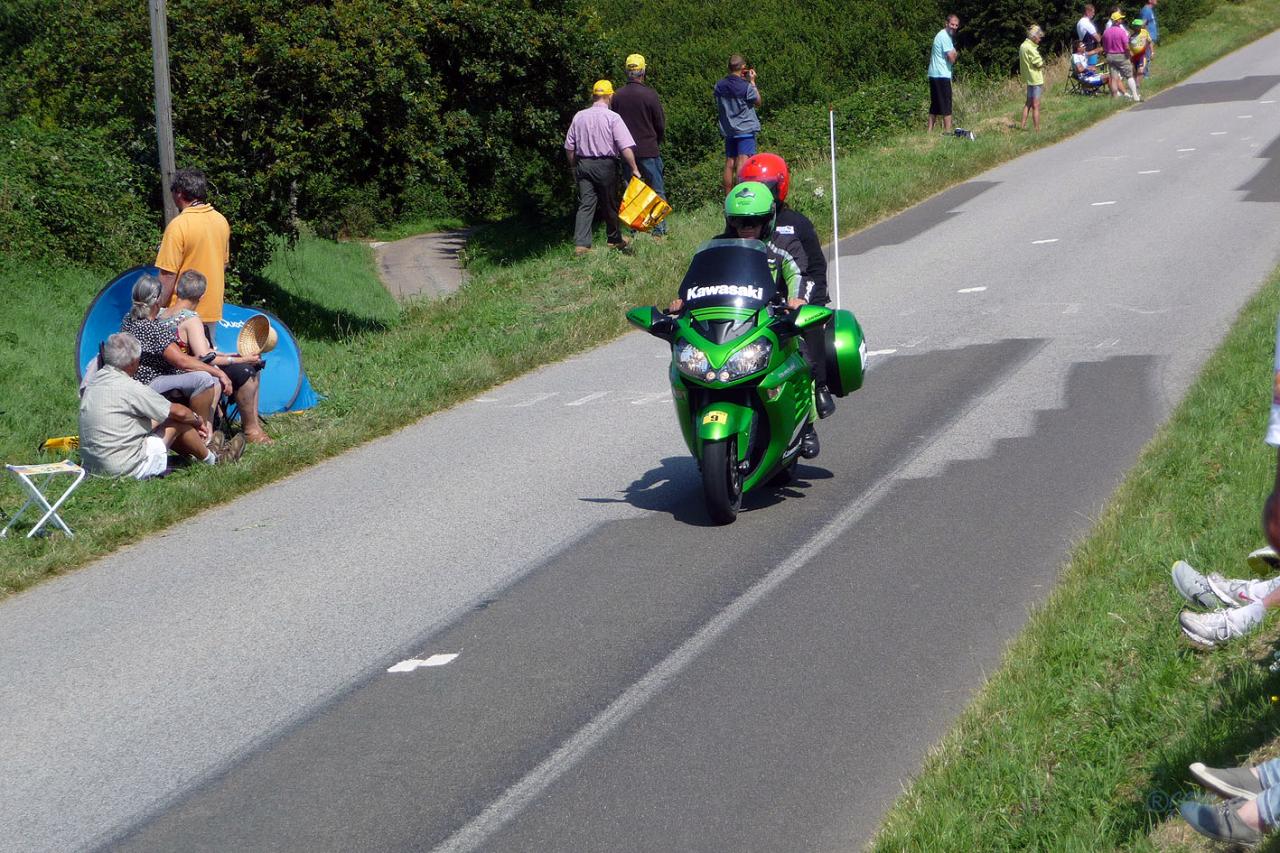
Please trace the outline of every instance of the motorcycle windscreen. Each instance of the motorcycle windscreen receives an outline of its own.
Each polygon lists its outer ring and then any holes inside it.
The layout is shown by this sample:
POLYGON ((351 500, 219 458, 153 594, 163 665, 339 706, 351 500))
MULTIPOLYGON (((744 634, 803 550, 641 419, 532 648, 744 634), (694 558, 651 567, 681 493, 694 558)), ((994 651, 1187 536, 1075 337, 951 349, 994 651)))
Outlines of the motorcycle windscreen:
POLYGON ((770 268, 765 244, 756 240, 730 239, 713 239, 699 247, 680 286, 679 295, 685 301, 687 310, 715 307, 743 308, 754 311, 777 299, 778 287, 775 276, 770 268))

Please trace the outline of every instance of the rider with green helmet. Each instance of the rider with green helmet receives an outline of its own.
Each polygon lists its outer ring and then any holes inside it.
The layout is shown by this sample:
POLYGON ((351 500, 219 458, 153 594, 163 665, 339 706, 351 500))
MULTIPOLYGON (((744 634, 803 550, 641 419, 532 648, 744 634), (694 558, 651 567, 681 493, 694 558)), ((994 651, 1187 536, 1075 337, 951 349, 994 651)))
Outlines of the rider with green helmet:
MULTIPOLYGON (((725 202, 725 232, 718 235, 718 239, 733 239, 758 240, 765 246, 770 267, 786 295, 788 309, 795 309, 807 303, 802 295, 802 276, 800 266, 791 254, 770 242, 777 211, 773 193, 765 183, 753 181, 736 184, 727 196, 725 202)), ((801 437, 801 455, 808 460, 819 454, 819 440, 813 426, 809 425, 801 437)), ((800 351, 812 369, 814 357, 802 340, 800 351)), ((668 308, 668 313, 678 313, 683 306, 683 300, 677 297, 668 308)))
MULTIPOLYGON (((772 192, 767 185, 759 182, 745 182, 737 184, 725 199, 725 231, 716 238, 759 240, 765 244, 770 266, 786 294, 788 307, 793 309, 807 303, 801 296, 801 270, 796 260, 790 253, 771 244, 770 238, 776 217, 776 206, 772 192)), ((680 312, 684 301, 677 298, 668 307, 669 314, 680 312)))

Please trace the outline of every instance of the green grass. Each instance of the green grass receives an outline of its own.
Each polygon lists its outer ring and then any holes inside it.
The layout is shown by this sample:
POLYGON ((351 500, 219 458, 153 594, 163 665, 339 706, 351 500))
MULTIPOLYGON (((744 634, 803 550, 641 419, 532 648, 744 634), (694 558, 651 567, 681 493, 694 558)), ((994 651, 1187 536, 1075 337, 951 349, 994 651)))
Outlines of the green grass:
POLYGON ((462 228, 466 225, 462 220, 455 217, 427 216, 420 216, 379 227, 365 239, 372 241, 393 241, 421 234, 462 228))
POLYGON ((1247 577, 1244 555, 1261 544, 1260 507, 1272 481, 1277 454, 1261 442, 1270 398, 1275 319, 1280 307, 1280 269, 1245 309, 1176 412, 1142 455, 1088 540, 1076 549, 1057 589, 1006 653, 1003 664, 944 741, 933 750, 922 773, 891 811, 875 846, 879 850, 1025 850, 1178 849, 1184 841, 1175 821, 1163 829, 1168 799, 1192 793, 1185 768, 1193 760, 1229 767, 1270 738, 1280 718, 1271 697, 1280 692, 1280 678, 1268 673, 1269 647, 1276 631, 1209 654, 1196 651, 1183 641, 1175 617, 1183 602, 1168 581, 1171 564, 1182 557, 1203 570, 1247 577))
MULTIPOLYGON (((600 250, 581 260, 572 257, 569 223, 492 225, 479 230, 467 251, 471 279, 464 289, 444 300, 397 309, 377 287, 367 247, 306 239, 246 286, 247 292, 283 318, 302 341, 306 368, 324 403, 311 412, 272 419, 268 429, 281 440, 272 448, 253 448, 237 468, 190 472, 149 484, 90 483, 66 509, 77 538, 0 542, 0 592, 16 591, 52 573, 70 569, 216 504, 470 397, 504 380, 612 339, 625 330, 623 311, 632 305, 664 303, 670 298, 695 246, 722 227, 715 205, 674 214, 666 243, 639 236, 634 258, 600 250)), ((862 227, 1005 160, 1080 130, 1119 107, 1102 99, 1068 98, 1059 82, 1045 101, 1043 133, 1017 133, 1007 128, 1020 103, 1017 85, 958 92, 958 116, 981 134, 974 144, 915 132, 841 157, 841 233, 862 227)), ((74 433, 76 405, 70 355, 80 315, 107 276, 0 261, 0 302, 6 346, 0 356, 0 460, 31 461, 35 445, 42 437, 74 433)), ((1157 85, 1169 85, 1213 58, 1280 25, 1280 4, 1255 1, 1222 6, 1214 16, 1160 52, 1157 85)), ((829 173, 822 164, 798 164, 792 201, 830 238, 829 173)), ((17 506, 16 490, 7 484, 0 489, 0 509, 17 506)))

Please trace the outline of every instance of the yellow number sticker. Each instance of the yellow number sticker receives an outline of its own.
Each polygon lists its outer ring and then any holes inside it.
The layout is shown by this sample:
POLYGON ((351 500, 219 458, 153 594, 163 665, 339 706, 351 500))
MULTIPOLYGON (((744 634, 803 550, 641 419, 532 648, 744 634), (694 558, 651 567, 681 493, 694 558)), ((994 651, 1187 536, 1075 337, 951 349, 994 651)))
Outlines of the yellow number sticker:
POLYGON ((719 411, 712 411, 705 416, 703 420, 704 424, 714 423, 721 424, 727 423, 727 414, 719 411))

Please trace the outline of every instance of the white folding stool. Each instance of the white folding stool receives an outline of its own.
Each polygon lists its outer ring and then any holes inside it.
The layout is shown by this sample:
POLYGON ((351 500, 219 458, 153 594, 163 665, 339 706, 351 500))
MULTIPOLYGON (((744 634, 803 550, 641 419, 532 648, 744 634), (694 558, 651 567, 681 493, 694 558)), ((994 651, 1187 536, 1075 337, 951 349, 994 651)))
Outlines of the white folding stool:
POLYGON ((47 510, 26 537, 33 538, 51 519, 70 537, 75 536, 57 511, 83 480, 86 474, 83 468, 67 460, 54 463, 27 465, 5 465, 6 469, 18 479, 29 496, 26 502, 0 533, 0 538, 7 537, 8 531, 33 503, 47 510), (75 475, 75 479, 51 506, 43 492, 53 478, 60 474, 75 475), (43 476, 38 485, 30 478, 43 476))

